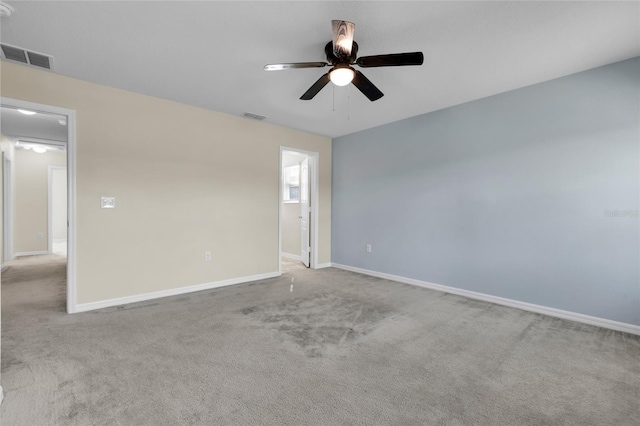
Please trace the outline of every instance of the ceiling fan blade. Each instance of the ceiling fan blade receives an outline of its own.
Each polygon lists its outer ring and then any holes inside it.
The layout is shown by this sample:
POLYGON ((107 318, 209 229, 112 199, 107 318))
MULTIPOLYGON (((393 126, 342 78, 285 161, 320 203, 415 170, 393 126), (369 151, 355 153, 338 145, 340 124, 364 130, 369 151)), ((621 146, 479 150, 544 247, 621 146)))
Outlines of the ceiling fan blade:
POLYGON ((359 71, 355 70, 355 76, 352 82, 370 101, 374 101, 379 99, 385 95, 367 78, 359 71))
POLYGON ((424 61, 424 56, 422 52, 413 52, 409 53, 405 53, 369 56, 361 57, 357 59, 356 64, 362 67, 373 67, 396 66, 418 65, 422 65, 424 61))
POLYGON ((355 29, 355 24, 351 22, 339 20, 332 20, 333 42, 333 51, 336 57, 341 58, 346 58, 350 57, 352 50, 354 33, 355 29))
POLYGON ((330 80, 327 72, 317 80, 300 98, 302 100, 310 100, 317 95, 322 88, 328 84, 330 80))
POLYGON ((264 68, 265 71, 274 71, 291 69, 314 68, 319 68, 327 66, 328 64, 324 62, 302 62, 300 63, 291 63, 271 64, 265 65, 264 68))

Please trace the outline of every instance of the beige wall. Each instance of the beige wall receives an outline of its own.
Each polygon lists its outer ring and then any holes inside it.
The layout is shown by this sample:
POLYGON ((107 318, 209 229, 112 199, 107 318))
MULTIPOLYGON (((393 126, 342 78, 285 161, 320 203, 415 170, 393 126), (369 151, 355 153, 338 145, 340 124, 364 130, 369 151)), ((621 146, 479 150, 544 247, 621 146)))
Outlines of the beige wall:
MULTIPOLYGON (((0 264, 4 264, 4 205, 4 172, 3 174, 4 161, 2 157, 4 154, 4 148, 0 144, 0 161, 3 163, 0 163, 0 264)), ((5 136, 0 134, 1 140, 4 140, 5 136)), ((1 271, 0 273, 0 284, 1 282, 1 271)), ((1 290, 0 293, 1 296, 1 290)))
POLYGON ((14 202, 13 219, 13 254, 39 252, 48 250, 48 172, 49 166, 66 166, 66 153, 50 151, 40 154, 30 150, 16 149, 14 156, 14 185, 13 198, 14 202), (42 233, 42 238, 37 238, 38 233, 42 233))
MULTIPOLYGON (((14 147, 10 140, 2 134, 0 132, 0 149, 3 155, 7 156, 9 159, 14 160, 14 147)), ((0 196, 0 262, 5 263, 3 262, 4 256, 4 233, 3 235, 4 227, 3 229, 4 211, 3 204, 4 196, 0 196)), ((5 175, 1 172, 0 173, 0 193, 2 193, 4 186, 3 180, 5 175)), ((0 171, 1 171, 3 166, 0 164, 0 171)))
POLYGON ((279 149, 281 145, 319 152, 320 173, 319 228, 319 263, 330 263, 331 191, 331 142, 329 138, 82 81, 2 61, 2 96, 73 109, 77 112, 77 288, 78 304, 278 271, 278 215, 279 149), (100 209, 100 196, 116 196, 116 209, 100 209), (204 262, 204 250, 212 251, 213 261, 204 262))
POLYGON ((55 168, 50 171, 51 203, 51 228, 49 229, 50 237, 53 241, 58 240, 67 240, 67 173, 66 168, 55 168))
MULTIPOLYGON (((2 166, 0 163, 0 262, 3 263, 3 246, 4 240, 3 225, 4 215, 3 202, 4 198, 2 193, 4 186, 4 175, 2 172, 2 166)), ((8 157, 8 158, 13 159, 14 153, 14 148, 10 141, 0 132, 0 152, 8 157)), ((0 308, 1 306, 1 290, 0 292, 0 308)), ((0 284, 2 280, 0 269, 0 284)), ((1 320, 0 322, 0 330, 1 328, 1 320)), ((2 161, 1 156, 0 157, 0 161, 2 161)))

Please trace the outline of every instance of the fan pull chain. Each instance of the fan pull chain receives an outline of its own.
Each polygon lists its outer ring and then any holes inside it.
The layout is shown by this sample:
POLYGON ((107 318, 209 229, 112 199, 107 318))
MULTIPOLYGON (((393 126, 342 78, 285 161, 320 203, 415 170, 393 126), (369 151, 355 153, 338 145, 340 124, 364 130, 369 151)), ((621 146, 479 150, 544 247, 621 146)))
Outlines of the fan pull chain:
POLYGON ((335 112, 335 85, 332 84, 332 90, 333 102, 332 111, 335 112))
POLYGON ((348 115, 347 119, 350 120, 350 93, 351 89, 350 88, 350 84, 348 87, 348 115))

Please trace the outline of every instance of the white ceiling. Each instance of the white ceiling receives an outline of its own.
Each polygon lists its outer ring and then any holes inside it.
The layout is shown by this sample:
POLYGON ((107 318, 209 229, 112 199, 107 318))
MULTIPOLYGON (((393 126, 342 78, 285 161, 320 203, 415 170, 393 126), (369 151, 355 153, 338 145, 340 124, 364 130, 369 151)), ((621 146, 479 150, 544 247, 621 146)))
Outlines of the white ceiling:
POLYGON ((282 168, 287 167, 299 164, 308 156, 289 151, 284 151, 282 157, 282 168))
POLYGON ((4 135, 14 138, 31 138, 63 142, 67 142, 67 126, 60 124, 59 120, 63 120, 66 124, 66 116, 46 113, 38 113, 34 115, 24 115, 15 109, 2 106, 0 110, 0 127, 4 135))
POLYGON ((188 1, 168 2, 52 1, 44 2, 7 0, 16 9, 10 18, 2 18, 1 41, 54 56, 54 71, 61 74, 240 116, 246 111, 268 116, 268 122, 335 137, 640 55, 640 2, 526 2, 522 1, 420 2, 216 2, 188 1), (360 44, 360 56, 423 50, 426 63, 421 67, 371 68, 362 71, 386 94, 380 101, 370 102, 357 89, 326 86, 311 102, 298 99, 328 68, 266 72, 261 69, 267 63, 324 60, 323 46, 331 39, 331 18, 356 22, 355 40, 360 44))

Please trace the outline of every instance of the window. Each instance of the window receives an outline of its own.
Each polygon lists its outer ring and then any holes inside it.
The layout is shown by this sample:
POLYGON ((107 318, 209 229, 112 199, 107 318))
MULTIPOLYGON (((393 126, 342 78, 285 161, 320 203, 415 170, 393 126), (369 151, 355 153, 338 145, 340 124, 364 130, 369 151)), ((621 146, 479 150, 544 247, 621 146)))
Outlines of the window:
POLYGON ((283 185, 283 201, 286 203, 299 203, 300 197, 300 165, 292 165, 284 168, 283 185))

